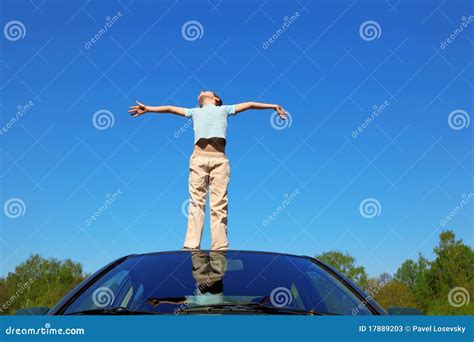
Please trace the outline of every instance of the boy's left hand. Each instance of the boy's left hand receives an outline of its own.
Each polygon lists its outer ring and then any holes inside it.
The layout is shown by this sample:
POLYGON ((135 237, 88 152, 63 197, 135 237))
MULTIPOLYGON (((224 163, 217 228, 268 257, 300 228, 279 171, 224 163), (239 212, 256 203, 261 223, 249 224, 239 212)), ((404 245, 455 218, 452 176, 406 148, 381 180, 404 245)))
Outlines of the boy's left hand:
POLYGON ((276 113, 277 112, 281 119, 285 120, 286 119, 287 111, 282 108, 284 107, 278 106, 275 109, 276 113))

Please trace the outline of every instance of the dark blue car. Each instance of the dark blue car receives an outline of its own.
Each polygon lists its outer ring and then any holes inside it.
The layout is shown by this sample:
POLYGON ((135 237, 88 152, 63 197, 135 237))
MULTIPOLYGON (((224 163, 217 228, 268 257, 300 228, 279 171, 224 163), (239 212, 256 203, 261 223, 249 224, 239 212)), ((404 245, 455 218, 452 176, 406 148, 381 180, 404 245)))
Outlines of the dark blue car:
POLYGON ((314 258, 274 253, 229 250, 225 252, 201 251, 179 251, 132 255, 121 258, 111 263, 86 279, 67 295, 53 309, 43 308, 22 309, 18 314, 79 315, 114 315, 169 314, 174 315, 201 314, 344 315, 382 315, 387 314, 374 300, 348 279, 328 265, 314 258))

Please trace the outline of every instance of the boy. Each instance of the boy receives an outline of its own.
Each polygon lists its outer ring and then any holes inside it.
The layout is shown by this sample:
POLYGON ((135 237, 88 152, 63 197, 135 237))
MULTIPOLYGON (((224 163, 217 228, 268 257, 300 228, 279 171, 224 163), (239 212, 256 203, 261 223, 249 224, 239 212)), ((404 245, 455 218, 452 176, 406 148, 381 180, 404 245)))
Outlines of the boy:
POLYGON ((200 249, 204 220, 205 207, 208 188, 210 193, 211 232, 211 250, 228 250, 227 227, 228 195, 227 190, 230 174, 229 162, 225 154, 227 121, 227 117, 250 109, 272 109, 276 111, 281 119, 285 119, 287 113, 280 105, 252 102, 247 102, 234 105, 225 105, 218 95, 210 91, 202 91, 198 96, 199 108, 186 108, 171 106, 147 106, 137 101, 135 106, 131 106, 129 112, 132 117, 137 117, 148 112, 153 113, 169 113, 192 118, 195 136, 194 141, 194 150, 190 160, 190 169, 189 184, 190 200, 187 230, 183 249, 200 249))

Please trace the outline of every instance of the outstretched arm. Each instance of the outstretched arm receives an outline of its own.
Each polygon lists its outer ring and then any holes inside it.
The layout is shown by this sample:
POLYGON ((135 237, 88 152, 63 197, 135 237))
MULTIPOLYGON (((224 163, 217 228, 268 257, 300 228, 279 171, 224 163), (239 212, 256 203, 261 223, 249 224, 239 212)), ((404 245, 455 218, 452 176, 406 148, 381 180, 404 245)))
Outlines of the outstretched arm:
POLYGON ((285 119, 287 112, 280 106, 275 104, 271 104, 255 102, 246 102, 244 103, 236 104, 235 107, 235 112, 237 113, 248 110, 253 109, 261 110, 264 109, 272 109, 276 111, 280 117, 280 118, 285 119))
POLYGON ((136 101, 136 105, 135 106, 131 106, 129 111, 128 111, 132 117, 137 117, 144 114, 148 112, 153 113, 168 113, 175 114, 183 116, 185 115, 185 108, 173 106, 148 106, 136 101))

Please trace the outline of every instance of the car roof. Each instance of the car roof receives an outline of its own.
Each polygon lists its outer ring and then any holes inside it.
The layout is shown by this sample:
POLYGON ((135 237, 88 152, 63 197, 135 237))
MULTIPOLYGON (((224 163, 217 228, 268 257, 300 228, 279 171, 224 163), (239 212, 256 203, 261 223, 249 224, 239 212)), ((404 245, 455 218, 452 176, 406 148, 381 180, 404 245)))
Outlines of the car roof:
POLYGON ((266 254, 292 257, 309 259, 311 260, 316 259, 309 256, 303 255, 297 255, 286 253, 266 251, 242 250, 236 250, 232 249, 226 250, 218 250, 198 249, 193 250, 174 250, 157 252, 153 252, 133 254, 127 255, 126 258, 134 256, 142 256, 155 255, 166 254, 181 253, 204 252, 208 253, 209 252, 217 252, 234 253, 257 254, 266 254))

